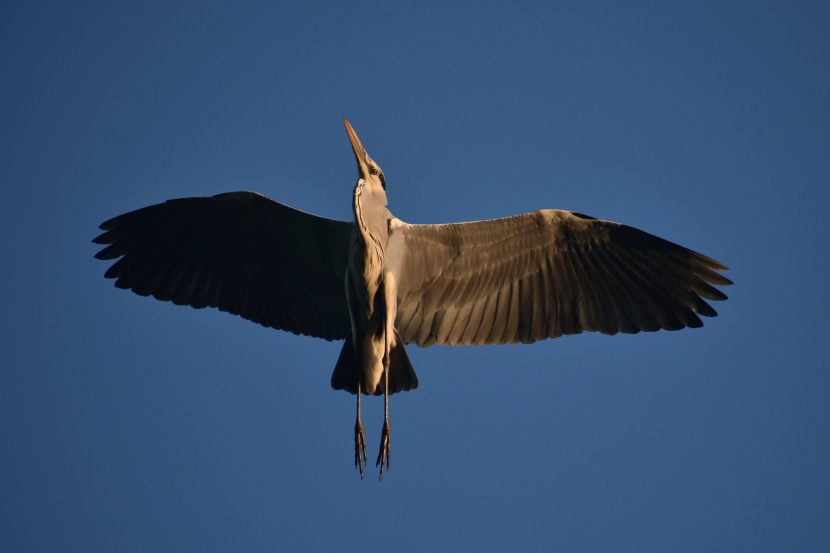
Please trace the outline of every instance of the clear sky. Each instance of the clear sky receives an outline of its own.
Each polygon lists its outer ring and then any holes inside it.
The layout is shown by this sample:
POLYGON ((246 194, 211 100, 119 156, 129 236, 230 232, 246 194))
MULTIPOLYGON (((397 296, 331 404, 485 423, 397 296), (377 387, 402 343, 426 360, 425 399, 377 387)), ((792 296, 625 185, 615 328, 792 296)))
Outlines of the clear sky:
MULTIPOLYGON (((3 2, 0 6, 0 260, 0 551, 177 551, 826 551, 830 550, 830 387, 828 325, 830 126, 830 14, 827 2, 272 2, 3 2), (386 175, 391 211, 409 223, 486 219, 546 208, 567 209, 630 224, 707 254, 731 266, 729 297, 702 329, 627 336, 580 335, 527 346, 409 349, 421 388, 391 397, 392 468, 381 484, 373 465, 362 482, 353 466, 354 397, 328 386, 341 345, 274 331, 213 310, 184 309, 116 289, 102 277, 107 265, 93 259, 98 223, 117 214, 167 199, 248 189, 326 217, 348 219, 356 169, 341 117, 347 116, 386 175)), ((382 400, 364 402, 369 457, 376 456, 382 421, 382 400)))

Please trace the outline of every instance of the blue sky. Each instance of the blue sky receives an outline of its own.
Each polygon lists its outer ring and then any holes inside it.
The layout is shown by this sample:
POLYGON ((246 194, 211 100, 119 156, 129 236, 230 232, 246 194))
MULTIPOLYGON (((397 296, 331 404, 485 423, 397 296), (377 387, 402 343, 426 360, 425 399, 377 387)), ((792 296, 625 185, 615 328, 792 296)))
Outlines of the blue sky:
MULTIPOLYGON (((147 2, 5 2, 0 7, 0 184, 2 192, 0 387, 0 548, 4 551, 246 551, 305 550, 826 551, 830 546, 830 380, 827 338, 830 145, 830 8, 823 2, 428 2, 412 3, 147 2), (484 219, 558 207, 630 224, 712 256, 730 266, 730 298, 702 329, 616 337, 589 334, 525 346, 408 349, 420 380, 419 390, 391 397, 392 469, 380 484, 373 466, 361 482, 352 459, 353 397, 328 386, 341 345, 274 331, 216 311, 179 308, 118 290, 102 277, 107 265, 93 259, 98 224, 113 215, 171 198, 249 189, 318 215, 347 220, 356 170, 341 118, 347 116, 386 175, 391 211, 409 223, 484 219)), ((363 404, 369 456, 377 454, 383 403, 372 397, 363 404)))

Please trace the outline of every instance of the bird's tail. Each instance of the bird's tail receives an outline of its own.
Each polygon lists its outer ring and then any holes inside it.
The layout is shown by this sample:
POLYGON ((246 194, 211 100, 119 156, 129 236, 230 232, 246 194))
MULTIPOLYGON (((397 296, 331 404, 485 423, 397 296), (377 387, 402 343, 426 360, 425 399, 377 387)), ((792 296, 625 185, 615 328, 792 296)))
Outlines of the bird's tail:
MULTIPOLYGON (((418 380, 402 341, 396 330, 390 354, 389 393, 392 394, 401 391, 407 391, 417 388, 418 380)), ((346 339, 331 378, 331 388, 345 390, 353 394, 357 393, 358 378, 363 378, 362 370, 359 372, 352 337, 350 334, 346 339)), ((385 388, 381 385, 375 390, 374 395, 382 395, 385 388)), ((366 391, 365 384, 362 388, 364 395, 366 391)))

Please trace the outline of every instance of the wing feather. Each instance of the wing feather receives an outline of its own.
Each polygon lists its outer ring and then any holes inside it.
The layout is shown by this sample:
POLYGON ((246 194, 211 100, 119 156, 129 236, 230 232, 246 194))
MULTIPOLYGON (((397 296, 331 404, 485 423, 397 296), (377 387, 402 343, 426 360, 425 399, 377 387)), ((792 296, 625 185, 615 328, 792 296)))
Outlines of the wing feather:
POLYGON ((398 288, 398 330, 404 340, 423 346, 434 344, 479 344, 529 342, 588 331, 612 334, 702 326, 699 315, 711 317, 717 313, 705 300, 721 301, 727 296, 715 287, 732 284, 721 272, 728 268, 713 259, 634 228, 561 210, 545 210, 503 219, 445 225, 410 225, 396 220, 391 226, 390 249, 398 252, 393 264, 398 288))
POLYGON ((344 285, 353 225, 304 213, 252 192, 234 192, 211 197, 182 198, 143 208, 108 220, 100 226, 104 232, 92 241, 105 246, 95 257, 104 260, 116 260, 105 274, 120 288, 133 290, 137 294, 196 308, 213 307, 269 327, 333 340, 345 338, 351 332, 344 285))

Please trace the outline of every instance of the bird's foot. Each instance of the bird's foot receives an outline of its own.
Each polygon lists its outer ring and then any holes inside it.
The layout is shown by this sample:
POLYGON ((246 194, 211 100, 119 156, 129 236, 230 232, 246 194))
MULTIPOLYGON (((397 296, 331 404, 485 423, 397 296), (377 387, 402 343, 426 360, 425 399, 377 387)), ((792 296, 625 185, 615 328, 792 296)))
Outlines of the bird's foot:
POLYGON ((355 426, 355 467, 359 469, 361 478, 362 480, 364 476, 364 466, 367 462, 365 447, 365 435, 362 423, 358 420, 355 426))
POLYGON ((380 465, 380 472, 379 479, 382 479, 384 472, 384 463, 386 470, 389 470, 391 446, 391 430, 388 421, 385 421, 382 431, 380 450, 376 462, 376 467, 380 465))

